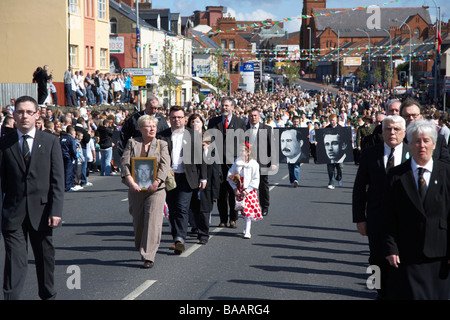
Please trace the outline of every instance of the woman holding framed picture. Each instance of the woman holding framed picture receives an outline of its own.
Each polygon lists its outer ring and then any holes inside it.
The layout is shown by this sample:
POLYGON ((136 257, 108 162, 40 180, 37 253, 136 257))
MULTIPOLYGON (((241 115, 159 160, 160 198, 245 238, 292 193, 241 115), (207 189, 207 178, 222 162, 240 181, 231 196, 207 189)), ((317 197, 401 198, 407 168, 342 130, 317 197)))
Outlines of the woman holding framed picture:
POLYGON ((129 139, 121 159, 121 174, 123 183, 129 187, 128 197, 129 205, 129 211, 133 218, 133 223, 135 238, 135 246, 140 252, 143 262, 144 260, 143 268, 149 268, 153 267, 156 253, 159 247, 161 238, 163 213, 166 194, 164 181, 166 180, 170 167, 170 156, 168 150, 168 144, 164 141, 157 141, 156 136, 158 119, 148 115, 142 115, 138 121, 138 126, 142 136, 129 139))

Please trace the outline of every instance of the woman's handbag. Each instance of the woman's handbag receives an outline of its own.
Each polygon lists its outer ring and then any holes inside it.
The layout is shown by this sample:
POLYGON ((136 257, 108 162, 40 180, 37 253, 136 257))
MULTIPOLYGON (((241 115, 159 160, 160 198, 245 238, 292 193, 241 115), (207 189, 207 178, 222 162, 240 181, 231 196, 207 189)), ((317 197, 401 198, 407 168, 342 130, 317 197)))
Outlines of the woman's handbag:
MULTIPOLYGON (((176 188, 177 186, 174 174, 174 173, 171 168, 165 181, 165 187, 166 191, 170 191, 176 188)), ((160 152, 160 142, 158 138, 157 140, 157 145, 159 154, 160 152)))
POLYGON ((245 198, 244 198, 240 201, 239 202, 236 198, 235 205, 235 210, 239 211, 240 210, 244 210, 245 208, 245 198))
POLYGON ((165 185, 166 191, 170 191, 176 188, 177 185, 176 184, 175 177, 173 172, 171 168, 169 172, 169 173, 165 181, 165 185))

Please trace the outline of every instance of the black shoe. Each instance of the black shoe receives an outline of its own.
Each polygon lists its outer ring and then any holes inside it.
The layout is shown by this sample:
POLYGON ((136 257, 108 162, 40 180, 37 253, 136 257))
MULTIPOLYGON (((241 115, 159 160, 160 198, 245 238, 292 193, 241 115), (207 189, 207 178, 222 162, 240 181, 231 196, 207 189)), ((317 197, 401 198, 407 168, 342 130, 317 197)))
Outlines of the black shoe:
POLYGON ((149 269, 153 267, 154 266, 154 262, 149 260, 145 260, 145 261, 142 267, 144 269, 149 269))
POLYGON ((175 249, 174 247, 175 254, 179 255, 185 251, 185 247, 183 243, 181 242, 176 242, 175 245, 175 249))
POLYGON ((205 245, 208 243, 208 239, 199 239, 198 244, 205 245))
POLYGON ((268 209, 263 209, 262 214, 263 216, 267 216, 268 214, 268 209))

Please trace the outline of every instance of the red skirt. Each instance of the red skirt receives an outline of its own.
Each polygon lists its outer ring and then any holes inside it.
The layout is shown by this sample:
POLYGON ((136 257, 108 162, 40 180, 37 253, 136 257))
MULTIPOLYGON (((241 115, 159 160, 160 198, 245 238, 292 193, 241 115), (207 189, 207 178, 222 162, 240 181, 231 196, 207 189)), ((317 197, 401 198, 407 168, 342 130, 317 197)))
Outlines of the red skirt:
POLYGON ((253 190, 247 194, 244 199, 244 196, 242 193, 244 190, 242 186, 243 184, 243 179, 241 176, 241 185, 239 188, 240 194, 236 198, 237 201, 241 201, 244 200, 245 206, 244 210, 240 210, 241 214, 245 217, 248 217, 253 220, 259 220, 263 219, 261 208, 259 203, 257 191, 253 190))

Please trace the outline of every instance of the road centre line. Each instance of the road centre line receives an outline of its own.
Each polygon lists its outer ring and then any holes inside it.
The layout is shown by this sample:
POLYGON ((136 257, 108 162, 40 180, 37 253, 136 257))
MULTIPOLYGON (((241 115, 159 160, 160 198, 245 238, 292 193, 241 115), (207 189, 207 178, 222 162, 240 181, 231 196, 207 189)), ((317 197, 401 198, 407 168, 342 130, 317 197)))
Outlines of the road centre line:
POLYGON ((146 281, 133 291, 121 300, 134 300, 152 285, 158 280, 146 280, 146 281))
MULTIPOLYGON (((181 257, 185 258, 189 256, 199 248, 204 245, 198 244, 194 244, 181 254, 180 257, 181 257)), ((223 229, 222 227, 218 227, 211 231, 213 232, 210 233, 216 233, 222 229, 223 229)), ((213 236, 213 235, 210 235, 209 240, 214 237, 213 236)))

